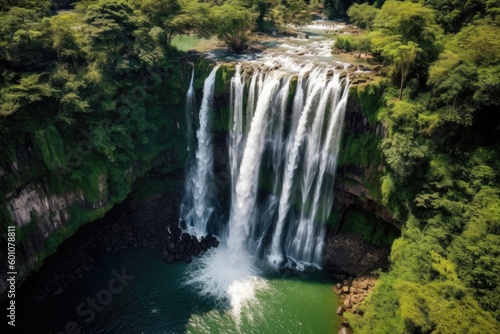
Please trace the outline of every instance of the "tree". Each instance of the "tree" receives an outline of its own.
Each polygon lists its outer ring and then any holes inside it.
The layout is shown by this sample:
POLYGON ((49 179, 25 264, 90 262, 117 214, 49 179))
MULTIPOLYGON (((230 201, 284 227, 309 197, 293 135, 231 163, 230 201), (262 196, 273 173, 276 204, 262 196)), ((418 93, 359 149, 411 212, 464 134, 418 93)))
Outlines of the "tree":
POLYGON ((82 32, 81 22, 78 22, 78 15, 75 13, 63 13, 49 18, 45 18, 42 22, 44 24, 44 28, 50 32, 52 43, 52 47, 55 51, 59 60, 70 63, 72 64, 73 68, 76 68, 78 62, 83 61, 83 57, 82 47, 84 43, 84 36, 82 32))
POLYGON ((9 67, 13 67, 17 70, 22 71, 40 69, 48 65, 52 56, 53 52, 50 48, 51 42, 49 33, 41 23, 40 21, 42 17, 36 9, 28 9, 17 7, 12 7, 7 13, 0 13, 0 47, 0 58, 8 63, 9 67))
POLYGON ((498 8, 498 2, 494 4, 497 0, 481 1, 453 0, 426 0, 426 5, 436 10, 437 20, 443 27, 446 31, 455 33, 478 17, 478 13, 485 11, 485 7, 492 4, 498 8))
POLYGON ((366 29, 371 30, 374 24, 375 19, 377 15, 380 10, 377 8, 368 4, 367 2, 362 4, 354 4, 346 11, 349 17, 351 22, 357 26, 362 29, 366 29))
POLYGON ((298 30, 299 30, 305 25, 312 21, 312 17, 310 8, 307 3, 303 0, 298 0, 290 3, 288 8, 291 12, 291 21, 290 21, 293 25, 297 26, 298 30))
POLYGON ((107 54, 109 52, 111 56, 111 61, 117 61, 117 57, 124 55, 132 48, 135 41, 134 33, 138 27, 134 19, 133 9, 127 1, 123 0, 114 0, 108 1, 101 0, 97 4, 89 6, 84 17, 84 23, 87 24, 86 29, 89 35, 90 52, 94 52, 107 54))
POLYGON ((329 19, 347 18, 346 11, 353 3, 353 1, 351 0, 323 0, 324 5, 324 11, 326 15, 327 15, 329 19))
POLYGON ((52 4, 51 0, 0 0, 0 12, 7 11, 15 7, 20 8, 29 9, 37 12, 38 15, 42 16, 49 15, 52 4))
POLYGON ((371 33, 374 51, 379 53, 387 45, 398 41, 402 44, 408 44, 408 42, 412 42, 416 43, 418 47, 422 49, 422 59, 428 62, 433 61, 441 51, 442 47, 439 39, 442 35, 442 30, 437 24, 435 20, 435 11, 418 3, 408 2, 402 2, 394 0, 388 0, 383 5, 374 22, 374 31, 371 33))
POLYGON ((399 99, 401 100, 403 96, 403 90, 404 84, 407 78, 411 68, 415 62, 419 53, 423 50, 419 48, 416 43, 412 42, 408 42, 408 44, 401 44, 401 42, 395 42, 384 46, 382 52, 382 56, 390 60, 394 66, 396 71, 400 74, 400 88, 399 99))
POLYGON ((442 29, 435 23, 435 11, 419 3, 403 2, 392 0, 388 0, 382 7, 375 20, 373 31, 369 34, 372 44, 372 51, 377 55, 381 56, 386 63, 392 66, 392 77, 394 84, 404 88, 405 81, 410 77, 410 70, 414 74, 418 83, 424 83, 427 79, 427 69, 430 63, 435 60, 442 49, 441 39, 442 29))
POLYGON ((201 36, 207 37, 211 34, 210 27, 210 4, 193 0, 149 0, 142 2, 141 10, 146 17, 144 20, 144 25, 156 33, 163 32, 166 37, 166 49, 171 46, 173 36, 180 34, 195 33, 201 36))
POLYGON ((440 54, 439 59, 432 64, 429 69, 429 77, 427 83, 432 91, 431 105, 442 112, 444 118, 451 122, 467 125, 471 125, 475 114, 480 110, 495 112, 499 102, 497 97, 500 92, 500 82, 498 75, 498 66, 500 62, 500 43, 496 37, 500 33, 500 29, 488 20, 478 20, 475 25, 465 27, 448 41, 444 51, 440 54))
POLYGON ((300 30, 304 25, 310 23, 312 20, 311 9, 309 5, 303 0, 297 0, 293 1, 288 1, 276 7, 274 11, 277 18, 280 23, 284 25, 291 24, 295 25, 300 30))
POLYGON ((257 9, 258 15, 256 22, 257 24, 258 30, 262 31, 266 31, 265 22, 266 16, 270 13, 272 8, 276 6, 280 1, 278 0, 248 0, 249 3, 257 9))
POLYGON ((212 8, 213 28, 219 39, 223 41, 233 52, 240 52, 247 46, 249 39, 249 35, 251 31, 255 26, 255 21, 258 15, 250 8, 245 7, 244 4, 237 0, 232 0, 224 2, 221 6, 215 6, 212 8))
POLYGON ((429 140, 420 136, 421 132, 426 130, 426 126, 429 126, 421 116, 427 113, 423 105, 412 101, 394 100, 389 100, 383 114, 384 119, 389 129, 389 136, 383 140, 380 146, 388 164, 400 181, 406 179, 416 171, 416 166, 421 165, 425 162, 431 151, 431 144, 429 140))

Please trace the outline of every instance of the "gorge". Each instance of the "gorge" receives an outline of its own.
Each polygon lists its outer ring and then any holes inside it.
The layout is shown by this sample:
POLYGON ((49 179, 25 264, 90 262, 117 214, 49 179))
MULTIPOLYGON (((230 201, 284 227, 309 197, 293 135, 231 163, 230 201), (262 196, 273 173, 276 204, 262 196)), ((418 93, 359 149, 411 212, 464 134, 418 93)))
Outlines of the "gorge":
POLYGON ((489 0, 463 7, 460 1, 419 2, 388 0, 378 2, 239 0, 206 1, 186 0, 8 0, 0 1, 0 170, 0 234, 8 236, 0 239, 0 301, 10 312, 9 332, 78 333, 338 333, 490 333, 500 332, 500 267, 499 256, 500 190, 499 167, 500 126, 494 116, 498 108, 500 52, 497 5, 489 0), (327 16, 345 21, 328 21, 327 16))
MULTIPOLYGON (((267 277, 280 273, 300 277, 308 277, 323 266, 327 222, 334 199, 334 182, 344 116, 347 106, 350 79, 346 72, 348 64, 339 63, 332 65, 328 56, 324 55, 327 61, 301 63, 301 57, 294 54, 294 48, 302 48, 291 44, 285 46, 291 57, 276 49, 237 63, 216 64, 202 60, 191 70, 185 103, 186 119, 178 121, 186 131, 187 160, 189 167, 186 174, 185 193, 180 205, 181 226, 191 235, 201 238, 210 233, 217 236, 221 244, 175 274, 182 281, 182 270, 188 271, 187 282, 204 296, 210 296, 223 303, 229 302, 231 316, 238 324, 249 320, 248 307, 255 307, 261 298, 276 288, 267 277), (215 142, 213 136, 220 137, 214 115, 227 107, 227 130, 223 130, 222 139, 215 142), (205 78, 197 78, 195 68, 203 69, 205 78), (195 89, 196 80, 202 89, 195 89), (201 97, 199 108, 197 102, 197 96, 201 97), (220 203, 221 198, 226 198, 226 203, 220 203), (225 167, 220 166, 225 159, 225 167)), ((341 265, 333 272, 350 274, 367 273, 387 260, 379 258, 379 262, 369 260, 366 267, 352 270, 355 264, 341 265)), ((160 229, 161 240, 151 240, 151 246, 167 249, 169 237, 160 229)), ((329 46, 314 41, 310 47, 313 52, 324 52, 329 46)), ((332 288, 326 295, 332 295, 327 308, 333 315, 335 306, 332 288)), ((43 289, 51 294, 61 289, 61 282, 51 287, 43 289)), ((62 290, 73 290, 72 286, 79 283, 62 284, 62 290)), ((323 273, 317 278, 328 289, 323 273)), ((99 249, 115 252, 114 247, 103 246, 99 249)), ((84 260, 86 271, 94 261, 84 260)), ((173 161, 171 157, 158 163, 160 167, 168 161, 173 161)), ((316 324, 320 332, 324 331, 321 321, 316 324)), ((54 299, 38 292, 39 298, 54 299)), ((352 208, 352 203, 336 203, 352 208)), ((301 283, 302 289, 307 292, 307 284, 301 283)), ((335 256, 330 258, 331 263, 337 263, 335 256)), ((173 227, 168 227, 167 235, 173 231, 173 227)), ((131 243, 142 245, 139 239, 131 243)), ((344 255, 352 251, 345 247, 344 255)), ((355 124, 363 125, 363 118, 355 124)), ((360 248, 362 257, 366 258, 364 251, 360 248)))

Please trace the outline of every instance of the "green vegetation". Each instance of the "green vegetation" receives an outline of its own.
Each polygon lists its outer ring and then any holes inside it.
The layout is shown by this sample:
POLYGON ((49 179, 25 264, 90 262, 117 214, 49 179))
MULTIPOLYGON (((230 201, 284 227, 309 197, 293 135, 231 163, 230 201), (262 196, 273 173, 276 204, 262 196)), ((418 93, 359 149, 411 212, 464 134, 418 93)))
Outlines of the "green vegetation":
POLYGON ((215 31, 219 39, 223 41, 230 49, 236 52, 243 50, 248 43, 249 39, 249 35, 254 26, 257 14, 247 7, 244 2, 237 0, 229 0, 231 1, 226 1, 220 6, 215 6, 214 9, 213 15, 215 31))
POLYGON ((374 25, 375 20, 380 10, 376 7, 372 6, 368 3, 363 3, 361 4, 355 3, 347 9, 347 14, 349 17, 351 22, 361 29, 372 29, 374 25))
POLYGON ((351 37, 349 36, 338 36, 335 40, 334 48, 338 50, 341 50, 345 52, 349 52, 353 50, 353 42, 351 37))
POLYGON ((66 159, 64 150, 63 141, 56 128, 52 125, 45 129, 40 130, 34 133, 34 143, 46 166, 49 170, 54 171, 57 167, 66 164, 65 158, 66 159))
POLYGON ((280 4, 274 8, 274 16, 279 24, 284 25, 291 24, 295 26, 300 30, 302 26, 311 22, 312 20, 311 10, 315 7, 315 3, 312 1, 307 2, 303 0, 297 0, 293 1, 281 1, 281 4, 280 4))
MULTIPOLYGON (((151 14, 159 8, 150 8, 160 2, 114 1, 80 1, 74 11, 51 15, 49 1, 5 1, 0 8, 0 88, 0 135, 2 139, 0 193, 2 197, 16 189, 35 182, 51 195, 84 194, 85 202, 81 207, 90 207, 100 202, 101 209, 96 210, 84 209, 77 205, 69 211, 70 220, 47 239, 39 256, 40 260, 52 253, 60 243, 75 232, 79 226, 104 214, 113 204, 121 202, 129 193, 134 180, 149 170, 154 159, 162 152, 169 150, 176 152, 172 169, 182 168, 185 156, 184 115, 184 96, 191 73, 181 54, 167 43, 172 34, 184 31, 178 26, 169 30, 151 14)), ((37 234, 36 215, 32 211, 31 222, 20 229, 19 240, 28 242, 37 234)), ((2 199, 0 206, 2 225, 11 220, 6 203, 2 199)))
POLYGON ((369 213, 354 209, 348 209, 344 214, 341 230, 349 231, 362 236, 367 241, 378 246, 391 246, 394 241, 399 235, 397 228, 375 217, 369 213))
MULTIPOLYGON (((387 138, 380 139, 372 135, 352 135, 343 139, 339 167, 355 165, 368 172, 361 181, 369 188, 371 197, 384 203, 402 224, 402 236, 392 244, 391 271, 382 274, 375 289, 356 314, 346 315, 357 333, 500 333, 500 146, 500 126, 496 116, 500 102, 500 14, 498 0, 474 1, 451 0, 406 1, 386 0, 354 3, 349 0, 323 0, 324 10, 333 17, 350 16, 351 22, 364 29, 363 34, 337 38, 338 49, 369 51, 388 68, 388 77, 351 91, 370 123, 382 122, 388 130, 387 138)), ((83 193, 88 207, 100 201, 105 204, 98 210, 84 209, 77 205, 71 208, 69 222, 50 236, 39 258, 44 259, 84 223, 99 218, 114 204, 124 200, 136 179, 148 171, 155 157, 164 152, 171 152, 174 161, 161 172, 168 173, 180 167, 186 154, 183 99, 192 71, 186 59, 175 47, 180 35, 188 34, 200 37, 218 36, 231 50, 239 52, 248 47, 252 31, 286 31, 285 24, 294 24, 298 29, 311 19, 310 9, 318 10, 319 1, 232 0, 220 1, 172 0, 86 0, 77 2, 75 10, 53 14, 49 0, 0 0, 0 135, 2 139, 0 193, 3 197, 17 187, 37 181, 52 194, 83 193), (36 155, 36 160, 21 155, 26 151, 36 155)), ((377 244, 390 244, 395 235, 359 212, 346 212, 346 228, 377 244)), ((215 128, 227 130, 228 112, 227 101, 217 101, 226 95, 233 68, 226 66, 217 73, 215 128)), ((195 88, 199 90, 213 63, 202 59, 195 67, 195 88)), ((161 187, 174 187, 172 183, 161 185, 141 181, 139 196, 147 196, 161 187)), ((27 240, 36 232, 36 215, 32 213, 31 222, 20 230, 20 241, 27 240)), ((0 202, 0 217, 3 223, 11 220, 6 203, 0 202)), ((334 224, 340 217, 333 216, 328 223, 334 224)), ((296 89, 294 79, 289 92, 296 89)))
MULTIPOLYGON (((378 120, 388 127, 388 136, 380 142, 385 168, 379 183, 382 200, 403 224, 401 237, 393 243, 391 257, 392 266, 388 273, 382 274, 375 289, 356 314, 347 315, 356 333, 460 333, 500 332, 500 260, 500 180, 495 172, 500 167, 499 124, 494 115, 498 107, 500 59, 500 44, 494 36, 499 33, 498 3, 475 2, 465 6, 463 1, 436 1, 417 2, 388 0, 382 6, 371 6, 367 3, 354 5, 347 12, 354 23, 365 29, 364 35, 370 42, 371 52, 389 67, 389 81, 384 82, 373 96, 375 104, 365 103, 366 97, 358 96, 371 122, 378 120)), ((357 144, 347 137, 350 149, 362 144, 361 138, 357 144)), ((342 160, 357 159, 347 152, 342 160)), ((354 217, 358 224, 362 219, 354 217)))
POLYGON ((339 162, 341 165, 348 164, 352 164, 366 168, 373 167, 375 168, 380 165, 382 156, 378 147, 381 139, 373 135, 349 135, 343 139, 342 148, 339 154, 339 162))

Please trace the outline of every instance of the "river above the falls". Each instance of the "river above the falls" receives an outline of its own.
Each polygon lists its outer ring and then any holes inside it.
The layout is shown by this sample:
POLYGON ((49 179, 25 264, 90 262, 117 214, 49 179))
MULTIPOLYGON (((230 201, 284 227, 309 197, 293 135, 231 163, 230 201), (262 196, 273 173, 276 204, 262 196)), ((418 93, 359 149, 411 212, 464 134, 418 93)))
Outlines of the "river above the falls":
POLYGON ((333 283, 324 272, 265 276, 261 278, 266 287, 258 291, 255 299, 241 313, 241 320, 239 326, 227 305, 209 297, 201 298, 195 288, 184 283, 190 270, 190 264, 182 263, 166 264, 160 253, 151 249, 135 248, 99 257, 88 278, 76 282, 70 285, 59 294, 23 307, 18 314, 17 329, 19 333, 31 333, 35 327, 38 333, 142 333, 147 334, 182 333, 335 333, 338 329, 338 318, 335 313, 337 298, 332 288, 333 283))

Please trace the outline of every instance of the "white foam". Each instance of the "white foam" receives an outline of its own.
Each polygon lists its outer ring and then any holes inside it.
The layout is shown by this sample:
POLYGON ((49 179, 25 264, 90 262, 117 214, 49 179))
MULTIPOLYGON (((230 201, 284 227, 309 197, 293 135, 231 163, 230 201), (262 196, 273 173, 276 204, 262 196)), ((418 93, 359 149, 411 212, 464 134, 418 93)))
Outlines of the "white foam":
POLYGON ((227 302, 230 307, 230 311, 236 322, 239 325, 241 321, 241 317, 244 310, 251 307, 258 302, 256 296, 257 292, 267 288, 266 281, 259 277, 259 271, 253 266, 254 258, 247 252, 236 253, 230 250, 225 244, 221 244, 218 248, 211 250, 195 260, 188 269, 189 271, 187 284, 194 285, 199 291, 201 295, 213 297, 222 303, 227 302))

